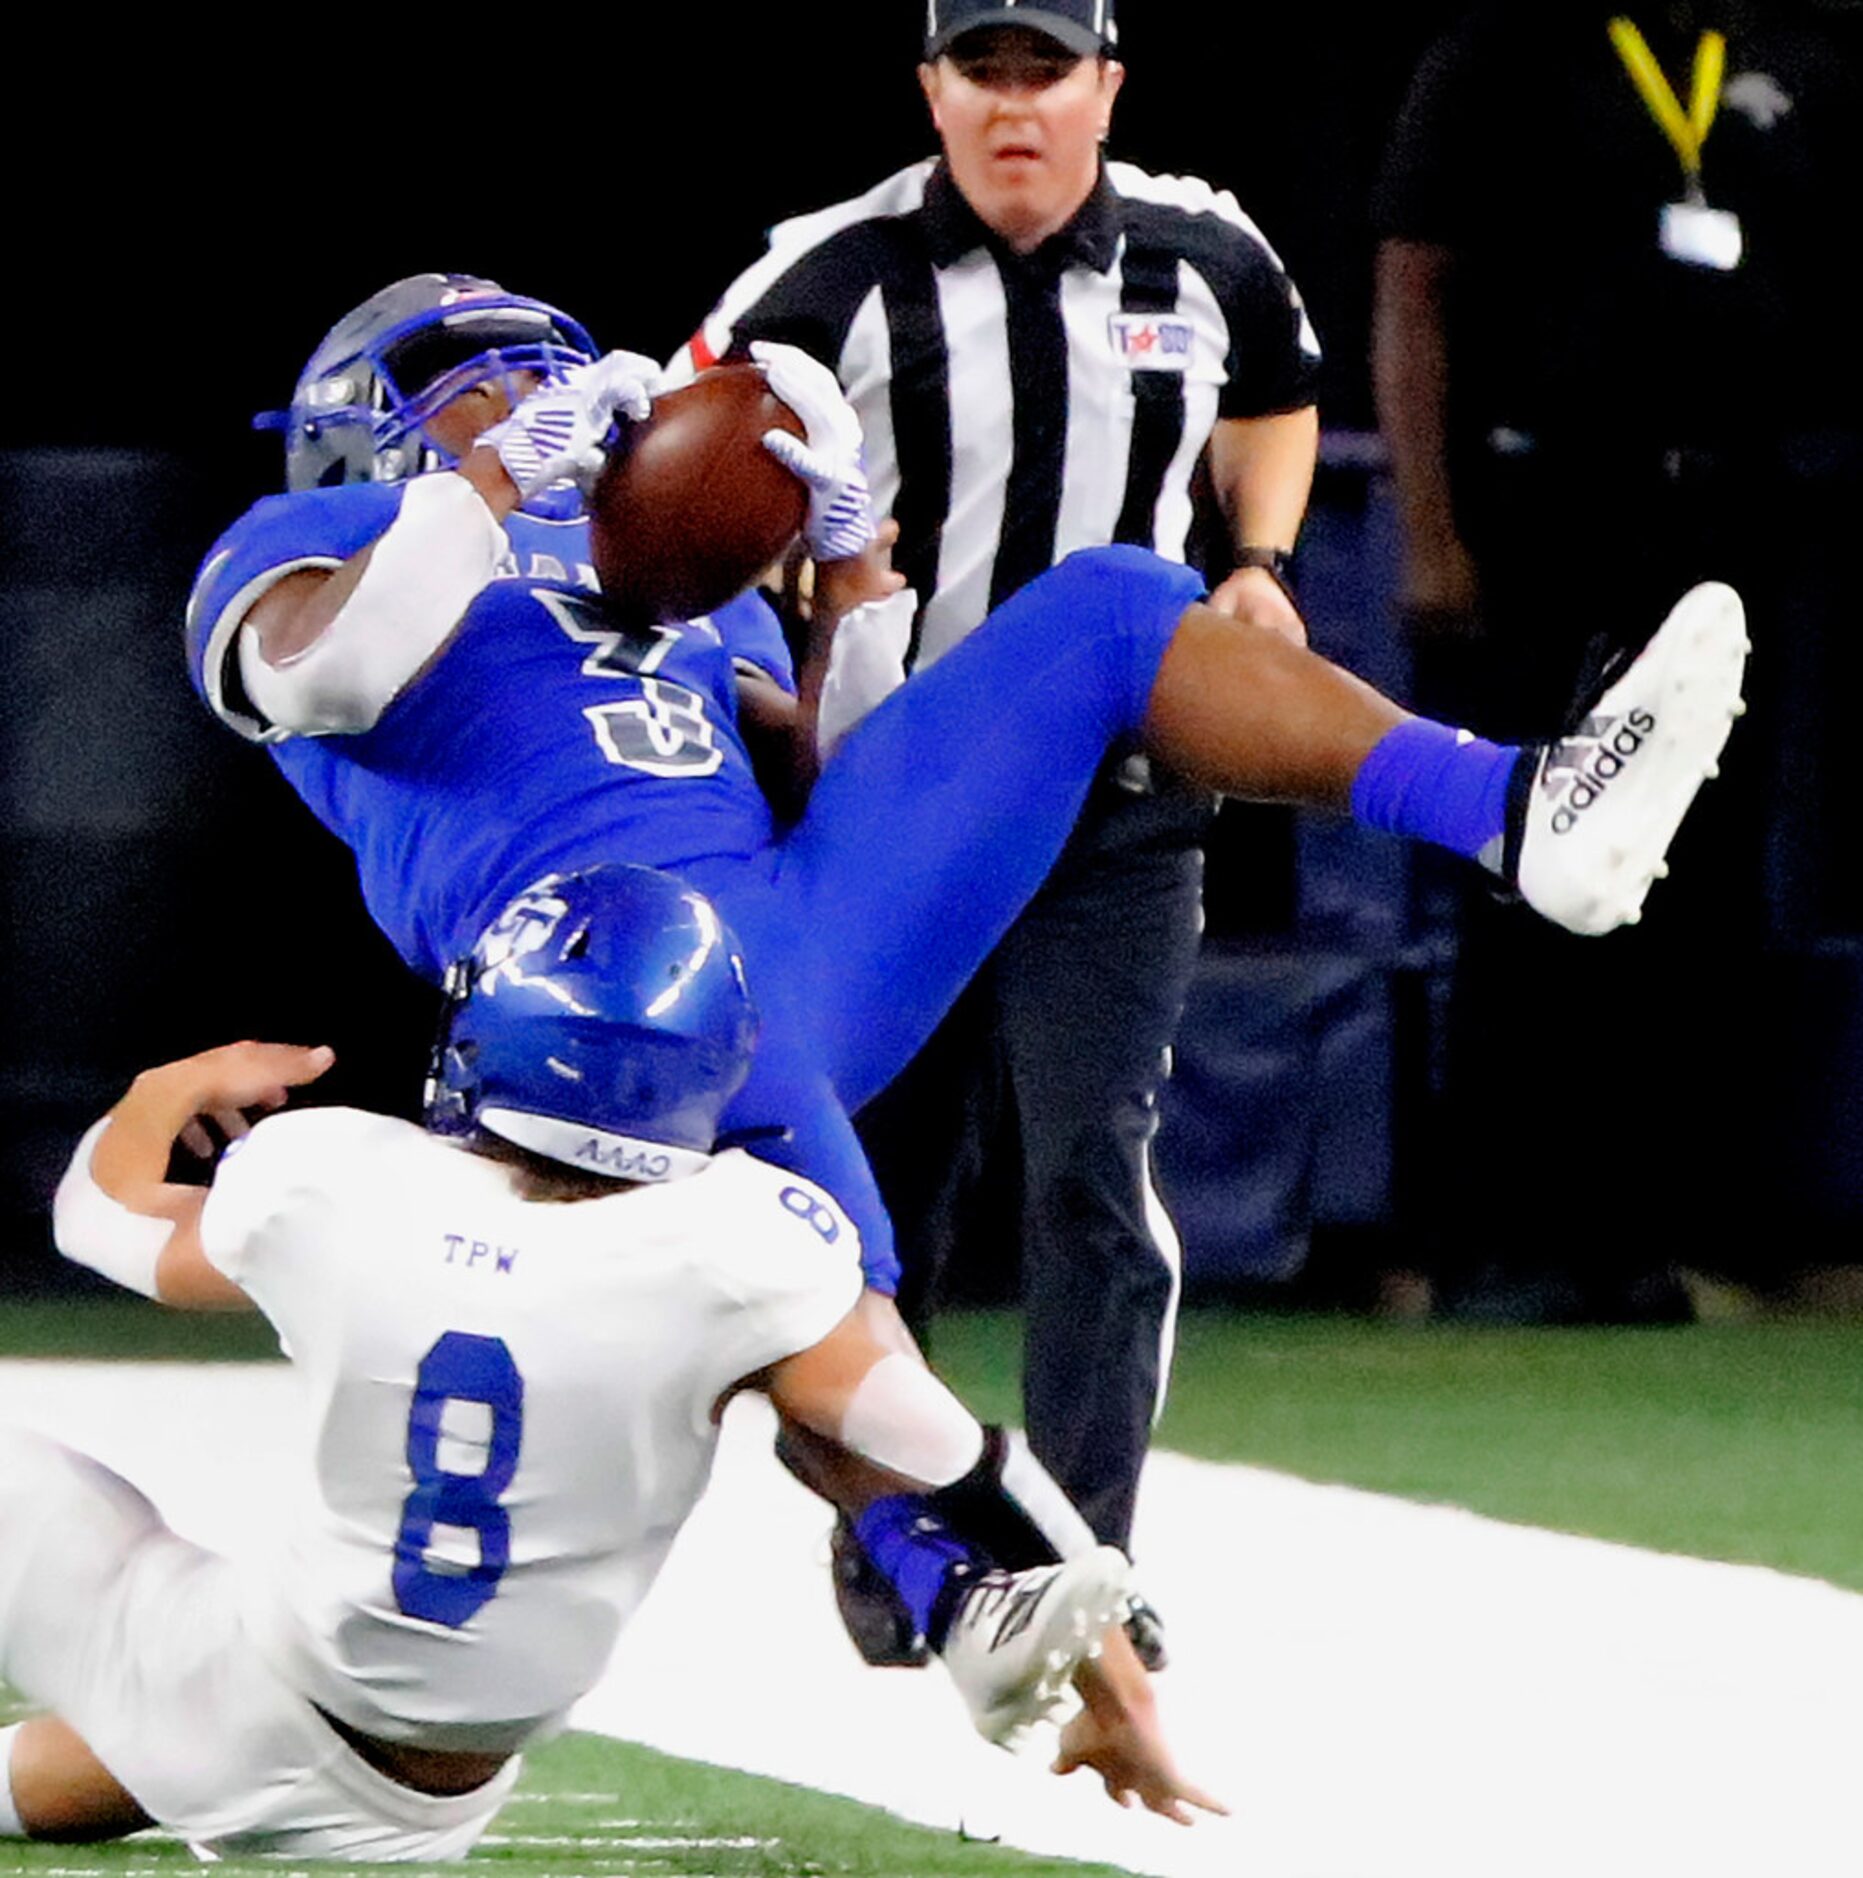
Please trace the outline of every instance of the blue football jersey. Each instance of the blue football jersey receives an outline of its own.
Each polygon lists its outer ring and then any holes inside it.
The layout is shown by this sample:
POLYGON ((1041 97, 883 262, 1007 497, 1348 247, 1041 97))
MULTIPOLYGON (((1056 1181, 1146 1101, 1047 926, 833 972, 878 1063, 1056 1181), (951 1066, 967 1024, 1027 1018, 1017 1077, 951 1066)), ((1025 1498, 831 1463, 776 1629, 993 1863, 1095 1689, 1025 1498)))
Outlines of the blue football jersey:
POLYGON ((356 735, 295 736, 265 724, 239 685, 236 631, 257 594, 288 570, 339 565, 380 536, 394 519, 405 485, 356 484, 271 498, 256 505, 217 542, 196 580, 187 629, 190 676, 209 707, 241 733, 262 743, 318 818, 352 849, 367 907, 413 968, 437 978, 510 898, 541 875, 617 859, 676 870, 712 856, 751 856, 769 845, 774 826, 737 726, 735 664, 748 663, 794 691, 792 667, 773 610, 749 593, 704 619, 625 631, 601 607, 583 521, 551 522, 517 512, 506 521, 509 550, 495 577, 472 601, 440 656, 391 703, 374 728, 356 735))

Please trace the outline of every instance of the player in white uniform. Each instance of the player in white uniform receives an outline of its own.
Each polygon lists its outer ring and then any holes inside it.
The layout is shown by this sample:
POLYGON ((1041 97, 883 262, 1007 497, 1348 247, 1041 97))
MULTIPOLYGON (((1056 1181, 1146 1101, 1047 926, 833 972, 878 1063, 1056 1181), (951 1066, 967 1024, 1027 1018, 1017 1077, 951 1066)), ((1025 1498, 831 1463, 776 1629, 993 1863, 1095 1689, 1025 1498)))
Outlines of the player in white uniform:
POLYGON ((983 1432, 922 1365, 875 1342, 852 1310, 862 1288, 855 1229, 823 1189, 715 1140, 717 1116, 747 1070, 756 1029, 734 943, 707 902, 664 874, 616 866, 539 884, 490 928, 457 992, 426 1129, 353 1110, 308 1110, 243 1124, 328 1068, 329 1052, 241 1043, 147 1073, 78 1147, 55 1208, 61 1248, 126 1283, 181 1306, 257 1305, 302 1375, 308 1415, 290 1511, 262 1557, 236 1565, 178 1538, 126 1480, 40 1436, 0 1431, 0 1675, 52 1711, 0 1734, 0 1835, 97 1839, 160 1822, 207 1852, 391 1860, 459 1857, 483 1832, 519 1774, 518 1750, 549 1735, 594 1681, 708 1479, 723 1401, 751 1383, 804 1425, 870 1458, 879 1542, 891 1544, 981 1730, 1003 1740, 1053 1705, 1071 1675, 1088 1701, 1068 1747, 1073 1760, 1176 1817, 1208 1801, 1174 1774, 1122 1633, 1127 1564, 1111 1549, 1020 1575, 995 1572, 946 1527, 921 1537, 918 1487, 955 1483, 978 1462, 983 1432), (237 1136, 209 1190, 167 1183, 169 1151, 207 1113, 237 1136))

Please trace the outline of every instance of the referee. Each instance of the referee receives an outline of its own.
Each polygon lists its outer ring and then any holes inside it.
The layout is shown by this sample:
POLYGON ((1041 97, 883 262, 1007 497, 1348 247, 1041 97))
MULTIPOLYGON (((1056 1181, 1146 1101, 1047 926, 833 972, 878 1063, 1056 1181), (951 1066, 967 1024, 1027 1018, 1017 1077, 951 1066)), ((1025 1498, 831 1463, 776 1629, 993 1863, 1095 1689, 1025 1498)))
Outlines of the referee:
MULTIPOLYGON (((1229 193, 1101 158, 1120 83, 1112 0, 931 0, 920 79, 943 150, 850 200, 776 227, 767 254, 730 286, 672 369, 698 370, 760 338, 799 345, 834 369, 862 420, 875 509, 899 525, 894 557, 912 592, 899 678, 931 664, 1017 589, 1072 550, 1124 541, 1183 559, 1200 460, 1232 535, 1234 571, 1213 592, 1216 606, 1305 640, 1283 580, 1316 460, 1318 343, 1278 259, 1229 193)), ((1196 958, 1207 797, 1127 765, 1105 773, 1057 870, 921 1059, 859 1119, 900 1238, 906 1316, 919 1330, 955 1240, 991 1237, 979 1195, 1005 1195, 1019 1231, 1025 1327, 1025 1420, 1030 1443, 1104 1540, 1128 1548, 1138 1479, 1167 1373, 1178 1286, 1178 1242, 1149 1175, 1157 1094, 1196 958)), ((1157 1614, 1141 1609, 1133 1636, 1154 1668, 1164 1660, 1157 1614)), ((885 1641, 859 1637, 873 1660, 895 1660, 885 1641)))

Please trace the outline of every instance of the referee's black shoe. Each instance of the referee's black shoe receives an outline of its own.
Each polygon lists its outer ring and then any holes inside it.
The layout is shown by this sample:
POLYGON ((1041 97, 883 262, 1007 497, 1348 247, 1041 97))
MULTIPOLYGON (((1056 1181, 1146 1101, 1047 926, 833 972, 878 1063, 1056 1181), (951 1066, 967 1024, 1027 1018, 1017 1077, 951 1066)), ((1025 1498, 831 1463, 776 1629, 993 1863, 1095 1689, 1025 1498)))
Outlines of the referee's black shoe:
POLYGON ((1157 1673, 1165 1668, 1169 1660, 1162 1621, 1155 1609, 1141 1597, 1133 1597, 1125 1624, 1126 1632, 1142 1665, 1148 1672, 1157 1673))
POLYGON ((922 1667, 930 1661, 930 1647, 894 1587, 870 1560, 845 1515, 837 1517, 831 1541, 832 1576, 836 1600, 843 1624, 864 1661, 876 1667, 922 1667))

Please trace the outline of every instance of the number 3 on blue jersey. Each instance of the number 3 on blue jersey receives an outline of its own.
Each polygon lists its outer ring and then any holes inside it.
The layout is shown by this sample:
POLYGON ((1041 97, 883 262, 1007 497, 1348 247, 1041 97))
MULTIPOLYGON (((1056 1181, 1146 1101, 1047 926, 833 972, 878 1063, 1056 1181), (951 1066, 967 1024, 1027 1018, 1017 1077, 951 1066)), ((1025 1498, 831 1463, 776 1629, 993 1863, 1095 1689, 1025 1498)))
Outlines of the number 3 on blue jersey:
POLYGON ((661 777, 700 777, 714 774, 723 762, 701 695, 680 683, 652 676, 680 637, 679 628, 660 625, 647 628, 647 636, 622 631, 587 598, 569 593, 538 588, 533 595, 570 639, 592 648, 581 667, 584 676, 627 682, 634 695, 583 707, 601 751, 609 762, 661 777))
POLYGON ((448 1331, 433 1344, 419 1365, 407 1429, 406 1460, 416 1484, 404 1502, 395 1544, 392 1584, 398 1609, 410 1616, 457 1630, 494 1596, 510 1558, 510 1519, 498 1500, 511 1484, 520 1454, 524 1384, 505 1343, 497 1338, 448 1331), (455 1473, 442 1467, 438 1456, 448 1402, 481 1404, 489 1413, 485 1466, 477 1473, 455 1473), (427 1558, 435 1525, 467 1529, 477 1534, 479 1558, 470 1569, 436 1569, 427 1558))

